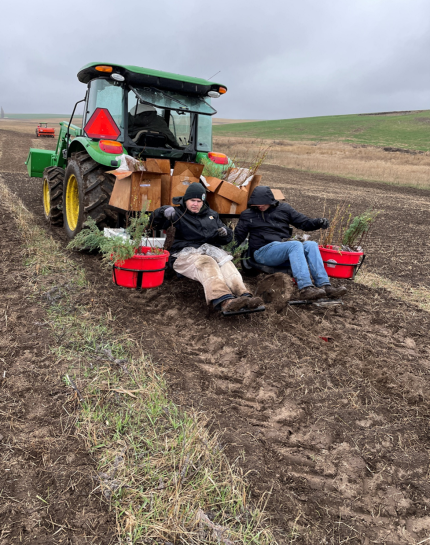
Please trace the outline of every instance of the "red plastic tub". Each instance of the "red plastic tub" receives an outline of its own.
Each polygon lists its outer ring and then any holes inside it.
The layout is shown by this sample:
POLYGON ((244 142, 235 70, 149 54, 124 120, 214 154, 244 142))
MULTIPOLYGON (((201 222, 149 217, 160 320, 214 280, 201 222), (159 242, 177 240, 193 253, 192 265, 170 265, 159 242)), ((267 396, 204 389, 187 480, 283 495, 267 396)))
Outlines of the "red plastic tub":
POLYGON ((113 267, 113 282, 118 285, 123 287, 139 289, 144 289, 158 287, 163 283, 166 264, 169 257, 169 252, 164 250, 162 254, 156 255, 144 255, 153 248, 147 247, 141 247, 141 254, 137 254, 133 257, 126 260, 120 264, 116 263, 113 267))
POLYGON ((325 269, 329 277, 349 279, 354 277, 358 269, 364 260, 364 256, 363 252, 347 252, 333 249, 333 248, 330 244, 326 247, 319 246, 319 248, 324 264, 325 269))

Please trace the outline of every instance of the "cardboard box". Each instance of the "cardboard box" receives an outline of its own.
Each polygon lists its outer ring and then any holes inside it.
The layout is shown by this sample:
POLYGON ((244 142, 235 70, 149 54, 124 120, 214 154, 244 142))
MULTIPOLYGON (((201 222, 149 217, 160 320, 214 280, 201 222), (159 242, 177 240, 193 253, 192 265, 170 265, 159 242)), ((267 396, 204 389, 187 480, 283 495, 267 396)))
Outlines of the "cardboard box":
POLYGON ((207 193, 207 203, 212 210, 216 211, 219 215, 230 214, 236 214, 241 212, 236 211, 240 205, 229 200, 223 197, 216 193, 207 193))
POLYGON ((161 175, 158 173, 152 173, 144 171, 137 171, 126 177, 121 179, 117 177, 112 193, 109 204, 114 207, 129 211, 141 211, 145 200, 150 200, 147 210, 152 211, 161 206, 161 175))
POLYGON ((276 189, 272 189, 272 193, 273 193, 275 199, 279 201, 284 200, 285 200, 285 198, 281 190, 276 189))
POLYGON ((161 205, 167 205, 171 204, 170 200, 171 186, 171 174, 170 159, 162 159, 148 158, 145 162, 145 167, 147 172, 161 174, 161 205))
POLYGON ((131 177, 131 191, 130 206, 132 211, 141 211, 144 203, 144 201, 150 201, 147 211, 153 211, 161 206, 161 177, 159 173, 141 172, 134 172, 131 177))
POLYGON ((261 175, 254 175, 252 180, 248 185, 248 200, 252 193, 257 186, 260 185, 261 177, 261 175))
POLYGON ((223 181, 221 185, 218 187, 217 192, 219 195, 237 204, 241 204, 248 201, 248 191, 247 186, 243 188, 238 187, 233 184, 226 181, 223 181))
POLYGON ((166 174, 170 175, 170 159, 162 159, 148 158, 145 162, 146 171, 148 172, 155 173, 166 174))
POLYGON ((171 184, 170 167, 170 161, 167 159, 157 159, 149 158, 142 164, 146 170, 142 171, 109 171, 117 177, 109 203, 112 206, 129 211, 140 211, 145 200, 151 201, 147 210, 152 211, 162 205, 162 183, 164 191, 164 200, 163 204, 169 204, 170 188, 171 184))
POLYGON ((161 174, 161 206, 167 205, 171 205, 171 187, 172 179, 170 173, 168 174, 161 174))
POLYGON ((130 210, 131 187, 131 171, 128 176, 124 177, 117 176, 110 199, 109 204, 110 205, 119 209, 126 210, 130 210))
POLYGON ((212 209, 220 214, 239 214, 247 209, 247 202, 255 187, 260 184, 261 179, 261 175, 255 175, 246 187, 238 188, 228 182, 224 182, 218 186, 215 192, 208 192, 207 199, 208 204, 212 209), (231 186, 234 188, 232 192, 230 188, 224 189, 223 194, 225 195, 234 193, 234 198, 238 200, 238 196, 235 190, 243 192, 245 196, 243 201, 240 203, 235 202, 221 195, 221 189, 224 185, 231 186))
POLYGON ((176 162, 173 173, 171 182, 170 203, 174 197, 181 197, 185 194, 186 190, 191 183, 199 182, 200 176, 205 165, 194 163, 180 162, 176 162))
POLYGON ((215 192, 219 185, 223 183, 224 182, 220 179, 215 177, 206 177, 205 179, 207 184, 206 187, 207 191, 215 192))

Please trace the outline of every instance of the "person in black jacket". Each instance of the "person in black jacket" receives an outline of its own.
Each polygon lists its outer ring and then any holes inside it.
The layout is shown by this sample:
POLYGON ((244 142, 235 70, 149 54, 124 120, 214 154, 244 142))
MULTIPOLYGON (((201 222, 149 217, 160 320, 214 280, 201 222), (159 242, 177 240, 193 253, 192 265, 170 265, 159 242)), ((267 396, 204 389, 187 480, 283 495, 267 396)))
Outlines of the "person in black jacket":
POLYGON ((238 246, 249 236, 249 247, 255 261, 268 266, 278 266, 288 262, 298 286, 301 299, 311 300, 323 297, 338 297, 347 293, 344 286, 336 288, 331 285, 327 274, 316 242, 308 241, 302 243, 296 240, 291 240, 292 232, 290 224, 299 229, 309 231, 329 228, 329 221, 324 218, 311 219, 295 210, 288 203, 281 203, 275 199, 271 189, 266 186, 256 186, 248 202, 249 208, 242 212, 234 232, 234 238, 238 246), (312 282, 311 274, 314 280, 315 287, 312 282))
POLYGON ((216 212, 210 209, 206 202, 206 189, 199 183, 191 183, 184 196, 174 198, 173 203, 180 206, 163 206, 155 210, 152 215, 150 224, 152 229, 168 229, 172 224, 175 228, 174 241, 170 249, 169 265, 179 274, 200 282, 203 286, 207 303, 211 302, 218 309, 228 312, 257 308, 264 302, 259 298, 254 298, 244 284, 240 273, 232 262, 233 257, 220 248, 233 240, 233 231, 224 225, 216 212))

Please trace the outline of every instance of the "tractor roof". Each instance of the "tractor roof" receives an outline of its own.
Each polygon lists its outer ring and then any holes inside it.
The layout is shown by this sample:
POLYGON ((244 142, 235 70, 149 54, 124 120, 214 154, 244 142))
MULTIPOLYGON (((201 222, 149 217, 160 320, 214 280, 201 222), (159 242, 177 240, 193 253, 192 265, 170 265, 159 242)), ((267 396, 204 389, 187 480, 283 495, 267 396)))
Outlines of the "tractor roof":
POLYGON ((222 87, 226 90, 224 85, 199 78, 192 77, 140 67, 127 65, 122 65, 111 63, 92 62, 84 66, 78 73, 78 78, 80 82, 87 83, 93 79, 103 77, 109 77, 111 73, 117 73, 124 76, 126 83, 134 87, 154 87, 162 89, 204 96, 211 90, 217 90, 222 87), (101 71, 96 69, 96 67, 113 68, 109 71, 101 71))

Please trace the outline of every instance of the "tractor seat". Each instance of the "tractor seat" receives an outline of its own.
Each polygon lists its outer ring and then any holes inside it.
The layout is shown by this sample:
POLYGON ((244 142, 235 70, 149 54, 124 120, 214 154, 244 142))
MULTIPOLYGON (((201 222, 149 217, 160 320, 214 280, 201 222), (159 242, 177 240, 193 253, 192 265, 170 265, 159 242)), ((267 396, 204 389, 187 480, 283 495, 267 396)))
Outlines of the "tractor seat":
POLYGON ((149 147, 161 148, 165 147, 167 141, 167 137, 159 132, 145 129, 139 131, 136 136, 132 139, 138 146, 149 147))
POLYGON ((269 274, 273 274, 279 272, 287 274, 292 277, 292 271, 290 265, 274 266, 269 266, 261 264, 257 262, 251 257, 251 253, 249 248, 241 253, 240 261, 242 272, 247 276, 255 276, 261 273, 269 274))

